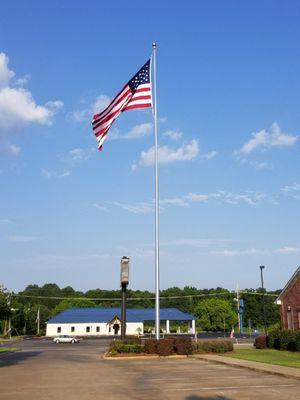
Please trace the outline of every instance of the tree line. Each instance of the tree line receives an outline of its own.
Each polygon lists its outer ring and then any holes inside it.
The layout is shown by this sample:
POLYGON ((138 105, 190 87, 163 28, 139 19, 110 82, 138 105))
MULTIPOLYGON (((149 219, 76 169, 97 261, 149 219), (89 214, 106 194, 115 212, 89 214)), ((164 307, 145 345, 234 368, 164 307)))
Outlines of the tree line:
MULTIPOLYGON (((13 335, 31 335, 37 333, 37 324, 39 319, 41 334, 45 333, 45 324, 47 320, 65 309, 72 307, 119 307, 121 303, 121 290, 92 289, 85 292, 76 290, 69 286, 61 288, 56 283, 47 283, 42 286, 34 284, 28 285, 23 291, 10 293, 0 286, 0 333, 3 334, 8 331, 8 320, 11 320, 11 331, 13 335)), ((230 330, 232 326, 237 326, 237 308, 236 293, 220 287, 208 289, 201 289, 186 285, 184 288, 172 287, 161 291, 161 308, 175 308, 193 314, 197 317, 197 330, 203 330, 230 330)), ((260 329, 264 326, 262 296, 264 289, 246 289, 239 294, 244 301, 244 328, 251 324, 251 328, 260 329)), ((154 292, 128 289, 128 308, 154 308, 154 292)), ((281 290, 266 293, 265 302, 268 327, 280 322, 279 308, 274 302, 281 290)))

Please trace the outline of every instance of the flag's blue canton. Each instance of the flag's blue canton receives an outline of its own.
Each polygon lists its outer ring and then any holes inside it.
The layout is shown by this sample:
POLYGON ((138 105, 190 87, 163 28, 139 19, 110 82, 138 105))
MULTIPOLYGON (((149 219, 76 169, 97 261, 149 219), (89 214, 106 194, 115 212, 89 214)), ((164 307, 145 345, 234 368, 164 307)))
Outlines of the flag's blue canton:
POLYGON ((138 86, 142 84, 149 84, 150 82, 150 58, 145 64, 137 73, 128 83, 128 84, 130 88, 133 93, 137 90, 138 86))

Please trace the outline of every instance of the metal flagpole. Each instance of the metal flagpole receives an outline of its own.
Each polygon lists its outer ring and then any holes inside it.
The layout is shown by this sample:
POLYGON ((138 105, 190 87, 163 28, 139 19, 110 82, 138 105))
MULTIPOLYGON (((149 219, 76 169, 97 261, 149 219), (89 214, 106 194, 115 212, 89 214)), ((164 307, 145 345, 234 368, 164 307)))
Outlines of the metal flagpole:
POLYGON ((158 173, 158 144, 157 121, 157 96, 156 73, 156 50, 157 46, 155 42, 152 45, 153 51, 153 55, 152 59, 153 63, 153 103, 154 125, 155 149, 155 331, 156 339, 159 340, 160 336, 160 300, 159 295, 160 287, 159 264, 159 196, 158 173))

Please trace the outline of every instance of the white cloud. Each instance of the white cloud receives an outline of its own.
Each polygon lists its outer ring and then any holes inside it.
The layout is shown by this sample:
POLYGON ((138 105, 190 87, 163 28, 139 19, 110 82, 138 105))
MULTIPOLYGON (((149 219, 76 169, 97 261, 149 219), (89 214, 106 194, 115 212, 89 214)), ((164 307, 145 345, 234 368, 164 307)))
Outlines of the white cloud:
POLYGON ((151 123, 141 123, 143 124, 136 125, 130 130, 129 131, 125 133, 121 133, 120 131, 116 129, 111 131, 109 138, 111 140, 133 140, 142 138, 151 134, 153 129, 153 124, 151 123))
POLYGON ((0 224, 13 224, 13 221, 9 219, 5 218, 1 219, 0 220, 0 224))
POLYGON ((222 247, 230 242, 232 242, 232 240, 226 239, 216 239, 196 238, 182 238, 184 239, 180 239, 170 240, 172 241, 161 242, 161 246, 171 247, 172 246, 186 246, 199 248, 218 247, 222 247))
POLYGON ((11 143, 7 140, 1 140, 1 136, 0 139, 0 155, 7 155, 15 157, 19 155, 21 151, 21 148, 18 146, 12 143, 11 143))
POLYGON ((88 160, 95 152, 96 151, 95 148, 75 148, 71 150, 66 154, 62 156, 62 159, 68 162, 72 162, 83 161, 88 160))
POLYGON ((289 185, 285 186, 282 188, 281 187, 281 191, 289 193, 293 192, 297 192, 300 191, 300 183, 294 183, 293 185, 289 185))
POLYGON ((152 213, 154 209, 154 203, 152 202, 139 202, 130 204, 126 203, 114 202, 108 202, 108 204, 118 207, 132 213, 137 214, 141 214, 152 213))
MULTIPOLYGON (((171 148, 168 146, 160 146, 158 150, 158 159, 160 164, 167 164, 179 161, 190 161, 196 158, 199 152, 198 140, 191 140, 190 142, 182 145, 182 146, 175 149, 171 148)), ((140 166, 150 166, 154 165, 155 157, 155 149, 156 148, 152 147, 146 151, 142 151, 138 164, 140 166)), ((136 165, 132 167, 135 169, 136 165)))
POLYGON ((61 100, 57 100, 53 101, 48 101, 45 105, 49 108, 53 110, 58 110, 62 108, 63 108, 64 104, 61 100))
POLYGON ((215 251, 211 251, 209 254, 215 255, 228 256, 232 257, 235 256, 241 256, 262 255, 283 254, 289 254, 300 253, 300 247, 292 247, 286 246, 284 247, 272 249, 261 249, 253 248, 241 250, 234 250, 228 249, 215 251))
POLYGON ((284 186, 285 187, 281 188, 281 191, 285 193, 288 196, 297 200, 300 200, 300 183, 293 183, 295 184, 284 186))
POLYGON ((272 168, 272 164, 268 162, 256 162, 258 161, 254 162, 254 165, 257 170, 271 169, 272 168))
POLYGON ((172 130, 167 130, 167 131, 162 134, 162 135, 167 137, 174 141, 178 141, 182 137, 182 133, 178 131, 172 130))
POLYGON ((42 169, 41 171, 42 175, 49 179, 53 179, 51 178, 58 179, 68 177, 70 175, 70 171, 66 170, 68 171, 56 172, 58 171, 50 171, 46 169, 42 169))
MULTIPOLYGON (((206 203, 213 200, 218 203, 222 203, 234 205, 246 205, 254 207, 260 205, 262 202, 267 201, 272 204, 275 204, 272 198, 267 194, 260 192, 253 192, 249 191, 238 193, 227 192, 219 190, 215 192, 206 194, 200 193, 189 193, 180 197, 168 198, 163 198, 159 200, 160 212, 163 212, 169 206, 189 208, 194 203, 206 203)), ((138 214, 154 213, 154 201, 149 201, 147 202, 124 203, 118 202, 107 202, 105 203, 111 206, 115 206, 132 213, 138 214)))
POLYGON ((12 235, 8 237, 7 236, 7 240, 12 241, 10 242, 15 242, 26 243, 36 241, 42 239, 39 237, 23 235, 12 235))
POLYGON ((107 107, 110 102, 110 98, 107 95, 103 94, 99 94, 101 95, 97 96, 93 104, 92 105, 92 109, 93 115, 102 111, 107 107))
POLYGON ((203 158, 209 160, 217 156, 218 154, 218 152, 214 150, 210 152, 203 155, 203 158))
POLYGON ((110 98, 107 95, 103 94, 99 94, 95 99, 95 100, 86 107, 80 110, 76 110, 71 114, 72 118, 75 122, 83 122, 87 121, 91 119, 93 115, 100 112, 107 107, 110 102, 110 98))
POLYGON ((176 198, 169 198, 161 199, 159 203, 161 205, 173 205, 181 207, 189 207, 189 203, 183 196, 182 198, 178 197, 176 198))
POLYGON ((14 77, 15 73, 8 68, 8 64, 9 60, 7 56, 3 53, 0 53, 0 90, 7 87, 9 84, 12 78, 14 77))
POLYGON ((269 130, 263 129, 261 131, 252 133, 252 139, 246 142, 242 147, 236 154, 248 155, 258 148, 265 149, 276 147, 290 147, 294 145, 300 137, 295 135, 284 133, 282 132, 278 124, 274 122, 269 130))
POLYGON ((19 86, 23 87, 26 86, 31 78, 32 77, 28 74, 27 73, 24 77, 20 78, 19 77, 16 81, 16 85, 19 86))
POLYGON ((108 210, 109 209, 105 206, 95 203, 94 202, 93 207, 94 207, 101 211, 105 211, 106 213, 108 210))
MULTIPOLYGON (((51 124, 54 116, 58 109, 62 107, 63 103, 59 100, 48 102, 45 106, 36 104, 30 91, 19 86, 21 82, 17 80, 17 86, 13 86, 12 79, 15 75, 13 71, 9 69, 8 65, 9 59, 4 53, 0 53, 0 152, 10 155, 17 156, 20 152, 20 148, 12 143, 11 142, 11 137, 15 135, 17 131, 21 129, 27 125, 35 123, 43 125, 47 125, 51 124)), ((24 86, 26 80, 24 77, 22 83, 24 86)))

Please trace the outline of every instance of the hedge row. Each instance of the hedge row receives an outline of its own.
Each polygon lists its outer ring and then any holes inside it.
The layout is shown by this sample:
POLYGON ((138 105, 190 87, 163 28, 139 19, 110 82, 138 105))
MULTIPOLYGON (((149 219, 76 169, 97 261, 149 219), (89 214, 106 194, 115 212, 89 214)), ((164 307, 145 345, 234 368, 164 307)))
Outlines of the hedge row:
POLYGON ((268 335, 262 335, 258 336, 255 340, 254 345, 257 349, 264 349, 268 347, 280 350, 296 351, 300 351, 300 331, 295 331, 284 329, 275 329, 277 330, 270 331, 268 335))
POLYGON ((109 352, 112 356, 121 353, 139 353, 156 354, 162 356, 166 356, 175 354, 182 355, 190 355, 194 353, 207 353, 211 352, 216 353, 222 353, 230 351, 233 351, 233 344, 231 340, 200 340, 193 343, 192 339, 188 338, 166 338, 158 340, 154 339, 146 339, 143 345, 135 339, 127 339, 124 342, 117 340, 112 341, 110 345, 109 352))
POLYGON ((146 353, 151 354, 157 354, 161 356, 165 356, 175 354, 188 355, 193 353, 193 346, 191 338, 166 338, 164 339, 160 339, 159 341, 155 339, 149 339, 145 340, 144 348, 146 353))
POLYGON ((230 340, 198 340, 194 345, 194 351, 198 353, 223 353, 231 351, 233 351, 233 342, 230 340))

